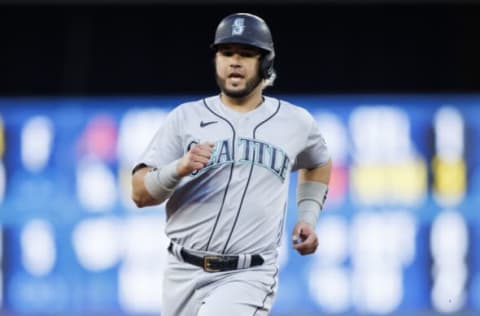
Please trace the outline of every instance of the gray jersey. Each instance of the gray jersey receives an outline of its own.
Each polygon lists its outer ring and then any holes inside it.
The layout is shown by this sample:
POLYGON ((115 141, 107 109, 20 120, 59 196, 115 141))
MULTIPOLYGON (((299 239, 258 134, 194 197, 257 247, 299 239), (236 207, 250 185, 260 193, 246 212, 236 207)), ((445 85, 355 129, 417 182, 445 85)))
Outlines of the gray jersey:
POLYGON ((166 205, 167 216, 166 233, 170 239, 187 248, 226 254, 263 253, 278 249, 285 221, 290 172, 300 168, 312 168, 326 163, 329 158, 325 142, 319 131, 317 123, 306 110, 283 101, 266 97, 262 105, 247 113, 236 112, 223 105, 218 95, 208 98, 183 104, 171 111, 139 161, 150 166, 160 167, 182 157, 193 144, 207 142, 215 143, 210 161, 206 167, 182 179, 166 205))

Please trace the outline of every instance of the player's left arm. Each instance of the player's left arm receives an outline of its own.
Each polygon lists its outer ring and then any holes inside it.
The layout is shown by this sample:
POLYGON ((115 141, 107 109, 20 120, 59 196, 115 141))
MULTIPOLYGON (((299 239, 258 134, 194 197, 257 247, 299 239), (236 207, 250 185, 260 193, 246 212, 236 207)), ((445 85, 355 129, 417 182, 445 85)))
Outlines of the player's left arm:
POLYGON ((318 246, 318 238, 315 229, 317 219, 327 195, 329 181, 330 181, 332 165, 331 158, 328 161, 320 166, 310 169, 299 169, 298 174, 297 194, 298 220, 293 231, 293 247, 302 255, 310 254, 315 252, 318 246))

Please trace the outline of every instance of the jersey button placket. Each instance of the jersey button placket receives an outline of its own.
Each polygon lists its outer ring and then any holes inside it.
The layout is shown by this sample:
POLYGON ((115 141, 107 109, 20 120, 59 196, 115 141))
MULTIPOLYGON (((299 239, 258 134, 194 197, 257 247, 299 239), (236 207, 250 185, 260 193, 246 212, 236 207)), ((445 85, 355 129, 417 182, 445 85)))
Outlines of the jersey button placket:
POLYGON ((243 116, 239 121, 238 129, 239 133, 238 137, 240 146, 237 147, 237 160, 240 160, 240 162, 235 170, 235 175, 238 180, 242 181, 247 180, 249 173, 250 165, 249 161, 245 160, 247 154, 248 156, 247 160, 251 159, 252 152, 252 148, 248 148, 250 152, 246 153, 245 151, 247 150, 245 142, 240 142, 241 138, 251 139, 252 135, 250 123, 251 119, 247 116, 243 116))

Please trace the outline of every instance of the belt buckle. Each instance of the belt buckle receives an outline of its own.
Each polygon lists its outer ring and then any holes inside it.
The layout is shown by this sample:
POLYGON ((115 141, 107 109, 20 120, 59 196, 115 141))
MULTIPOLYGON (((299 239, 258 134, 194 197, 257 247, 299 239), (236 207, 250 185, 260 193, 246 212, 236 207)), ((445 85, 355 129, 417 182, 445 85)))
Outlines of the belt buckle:
POLYGON ((216 268, 218 269, 211 268, 211 261, 216 260, 221 260, 222 258, 221 256, 209 255, 203 257, 203 267, 204 271, 209 272, 219 272, 223 270, 216 268))

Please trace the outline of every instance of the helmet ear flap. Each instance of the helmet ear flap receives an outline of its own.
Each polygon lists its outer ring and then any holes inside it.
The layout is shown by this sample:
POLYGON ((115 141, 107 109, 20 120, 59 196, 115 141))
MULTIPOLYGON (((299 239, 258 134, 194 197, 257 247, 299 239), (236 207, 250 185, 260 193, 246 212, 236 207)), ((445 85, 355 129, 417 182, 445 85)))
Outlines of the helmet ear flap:
POLYGON ((273 65, 274 59, 274 55, 270 52, 262 56, 261 61, 261 65, 260 65, 262 77, 263 79, 267 79, 271 77, 274 71, 273 65))

